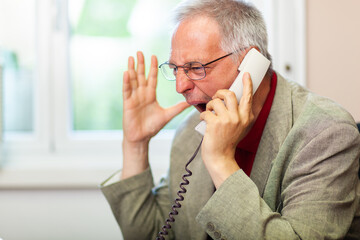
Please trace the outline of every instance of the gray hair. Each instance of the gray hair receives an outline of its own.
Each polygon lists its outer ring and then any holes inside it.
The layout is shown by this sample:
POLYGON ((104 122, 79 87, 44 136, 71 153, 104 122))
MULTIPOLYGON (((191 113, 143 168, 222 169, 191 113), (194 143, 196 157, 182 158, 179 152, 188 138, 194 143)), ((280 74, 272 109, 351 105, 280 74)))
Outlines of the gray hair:
POLYGON ((242 0, 183 0, 174 10, 174 18, 176 29, 183 20, 196 16, 206 16, 215 20, 219 25, 222 37, 222 40, 220 44, 221 49, 227 52, 235 52, 235 56, 240 54, 239 50, 245 48, 252 46, 255 46, 259 48, 261 53, 269 59, 271 60, 271 56, 268 52, 268 40, 266 26, 265 22, 260 11, 250 3, 247 3, 242 0))

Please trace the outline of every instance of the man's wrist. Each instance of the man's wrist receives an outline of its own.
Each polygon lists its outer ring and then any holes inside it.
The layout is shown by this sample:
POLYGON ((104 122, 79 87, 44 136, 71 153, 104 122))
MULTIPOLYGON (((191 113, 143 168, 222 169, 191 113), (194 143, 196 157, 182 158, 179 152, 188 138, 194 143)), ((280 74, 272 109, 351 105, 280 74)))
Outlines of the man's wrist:
POLYGON ((130 142, 125 139, 123 141, 123 169, 121 177, 121 179, 125 179, 130 177, 141 173, 147 169, 149 167, 148 156, 149 141, 130 142))
POLYGON ((219 188, 222 183, 229 177, 237 171, 241 169, 240 168, 233 157, 229 159, 222 159, 216 162, 217 163, 210 164, 207 168, 210 175, 217 190, 218 187, 219 188))

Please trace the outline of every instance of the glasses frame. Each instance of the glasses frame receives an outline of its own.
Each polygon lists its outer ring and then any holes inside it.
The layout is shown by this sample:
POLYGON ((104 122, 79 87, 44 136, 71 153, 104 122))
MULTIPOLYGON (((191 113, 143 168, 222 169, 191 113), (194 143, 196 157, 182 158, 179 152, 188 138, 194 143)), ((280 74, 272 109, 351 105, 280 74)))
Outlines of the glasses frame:
MULTIPOLYGON (((166 65, 171 66, 169 65, 174 66, 174 68, 177 74, 179 68, 183 68, 186 75, 188 77, 192 80, 195 80, 193 81, 204 79, 206 76, 206 66, 220 60, 229 56, 233 54, 235 52, 232 52, 209 62, 205 64, 195 61, 189 62, 186 63, 181 66, 177 66, 176 64, 169 63, 168 61, 163 63, 158 67, 161 69, 162 69, 162 66, 166 65), (204 71, 204 76, 200 78, 196 79, 191 78, 188 74, 188 70, 186 70, 186 65, 193 64, 193 63, 197 63, 201 65, 204 71)), ((162 73, 165 78, 170 81, 175 81, 176 79, 176 75, 172 75, 174 76, 174 79, 170 79, 164 74, 163 70, 161 70, 162 73)))

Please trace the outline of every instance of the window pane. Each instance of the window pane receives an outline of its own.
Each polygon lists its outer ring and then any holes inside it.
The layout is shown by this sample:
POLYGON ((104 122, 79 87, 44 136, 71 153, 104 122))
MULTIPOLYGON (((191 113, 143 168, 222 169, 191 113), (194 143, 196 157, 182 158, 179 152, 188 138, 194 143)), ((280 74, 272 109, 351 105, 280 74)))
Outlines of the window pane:
MULTIPOLYGON (((127 68, 127 59, 130 55, 135 56, 137 50, 142 50, 145 55, 147 70, 149 69, 151 53, 157 55, 160 63, 168 60, 170 44, 170 35, 167 16, 170 11, 178 1, 172 0, 159 0, 155 2, 146 0, 71 0, 69 4, 69 13, 71 34, 70 41, 70 71, 72 87, 73 113, 73 119, 72 126, 74 130, 113 130, 122 128, 122 74, 127 68)), ((168 82, 159 73, 158 86, 158 100, 163 107, 170 106, 184 98, 175 92, 175 82, 168 82)), ((174 128, 178 119, 168 124, 167 128, 174 128)))
POLYGON ((0 0, 0 63, 3 69, 3 94, 4 128, 5 132, 29 132, 33 131, 33 89, 36 57, 35 40, 35 10, 36 4, 35 0, 0 0))

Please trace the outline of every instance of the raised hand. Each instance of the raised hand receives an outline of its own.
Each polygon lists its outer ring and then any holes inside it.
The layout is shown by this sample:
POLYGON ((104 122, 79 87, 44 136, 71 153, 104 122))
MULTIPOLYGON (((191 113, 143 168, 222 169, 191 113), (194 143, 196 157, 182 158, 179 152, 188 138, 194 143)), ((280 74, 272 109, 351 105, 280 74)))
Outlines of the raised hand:
POLYGON ((123 142, 123 149, 124 161, 123 172, 127 177, 138 173, 148 166, 148 161, 147 157, 148 151, 148 144, 151 138, 155 135, 173 118, 189 106, 185 101, 166 109, 162 108, 157 101, 156 96, 156 92, 158 69, 158 64, 156 56, 152 56, 151 61, 151 65, 148 77, 147 79, 145 75, 145 66, 144 57, 142 52, 137 52, 137 65, 135 70, 135 61, 133 57, 129 57, 128 62, 128 69, 123 76, 123 131, 124 135, 123 142), (132 169, 130 173, 126 169, 132 169))
POLYGON ((128 141, 139 141, 148 140, 159 132, 170 120, 189 106, 185 101, 167 109, 162 108, 157 101, 156 96, 157 77, 158 71, 158 65, 156 56, 152 56, 151 61, 151 66, 148 78, 146 80, 144 57, 142 52, 137 52, 137 69, 134 68, 135 64, 133 57, 129 57, 128 66, 128 71, 124 72, 123 85, 123 100, 124 104, 123 123, 124 134, 128 141))

